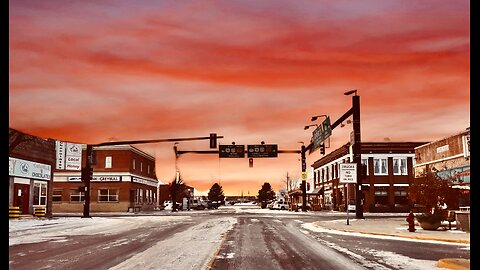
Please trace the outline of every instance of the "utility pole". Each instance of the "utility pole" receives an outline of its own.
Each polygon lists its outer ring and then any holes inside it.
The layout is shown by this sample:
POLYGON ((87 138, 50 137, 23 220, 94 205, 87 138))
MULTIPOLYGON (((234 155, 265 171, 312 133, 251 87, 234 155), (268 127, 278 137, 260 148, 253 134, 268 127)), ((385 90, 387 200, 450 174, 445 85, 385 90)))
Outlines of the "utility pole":
POLYGON ((86 149, 86 164, 83 171, 82 177, 82 181, 86 182, 85 183, 85 198, 84 207, 83 218, 90 218, 90 195, 91 185, 90 185, 92 174, 92 146, 91 144, 87 144, 86 149))
POLYGON ((352 98, 352 106, 353 128, 354 135, 353 156, 353 162, 357 164, 357 172, 356 197, 356 219, 364 219, 363 213, 362 194, 362 180, 363 182, 361 171, 362 166, 361 161, 361 142, 360 119, 360 96, 356 95, 356 91, 355 94, 352 98))
POLYGON ((302 174, 302 211, 304 212, 308 211, 306 209, 306 180, 304 176, 305 176, 306 172, 306 148, 304 144, 302 144, 301 149, 301 156, 302 174))

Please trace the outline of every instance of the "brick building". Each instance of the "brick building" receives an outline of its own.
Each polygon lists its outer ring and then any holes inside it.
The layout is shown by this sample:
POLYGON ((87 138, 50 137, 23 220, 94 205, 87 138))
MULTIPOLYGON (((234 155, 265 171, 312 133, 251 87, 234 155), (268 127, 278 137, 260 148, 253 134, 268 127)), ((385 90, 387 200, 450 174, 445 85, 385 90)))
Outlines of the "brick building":
MULTIPOLYGON (((388 211, 406 211, 411 207, 411 203, 408 197, 409 186, 414 177, 415 153, 415 147, 425 144, 425 142, 361 142, 361 161, 366 167, 365 177, 362 181, 362 186, 361 190, 362 194, 364 211, 377 211, 381 212, 388 211)), ((344 210, 347 203, 346 198, 346 184, 339 184, 340 168, 340 163, 350 162, 350 142, 315 161, 312 166, 314 169, 314 188, 318 193, 320 198, 319 202, 323 209, 340 210, 344 210)), ((355 185, 350 184, 348 195, 350 199, 350 204, 355 204, 355 185)))
MULTIPOLYGON (((157 207, 157 190, 159 183, 156 177, 155 168, 155 158, 152 156, 130 145, 123 146, 102 146, 93 148, 96 158, 96 163, 92 165, 93 171, 93 178, 91 182, 90 212, 116 212, 139 211, 149 211, 157 207)), ((53 173, 53 192, 52 197, 54 213, 71 212, 83 212, 84 207, 85 193, 78 188, 85 185, 81 180, 81 171, 59 170, 55 169, 53 173)), ((82 167, 85 166, 86 158, 86 146, 82 151, 82 167)))
POLYGON ((34 207, 46 207, 46 216, 50 217, 52 213, 52 170, 55 166, 55 140, 36 137, 10 128, 9 131, 9 205, 20 207, 20 214, 34 214, 34 207))
POLYGON ((415 156, 416 160, 415 169, 415 177, 422 177, 429 171, 435 172, 440 178, 446 179, 449 178, 454 180, 453 188, 461 190, 459 193, 458 206, 470 206, 470 134, 470 130, 468 129, 458 133, 429 143, 421 145, 415 148, 415 156))

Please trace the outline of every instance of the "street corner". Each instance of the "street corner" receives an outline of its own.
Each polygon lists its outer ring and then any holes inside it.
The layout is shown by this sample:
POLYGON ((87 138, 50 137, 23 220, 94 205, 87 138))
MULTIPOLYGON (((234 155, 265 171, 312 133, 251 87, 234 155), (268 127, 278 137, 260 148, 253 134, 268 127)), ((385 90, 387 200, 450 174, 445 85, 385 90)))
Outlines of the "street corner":
POLYGON ((466 270, 470 269, 470 260, 468 259, 454 258, 444 258, 446 259, 442 259, 438 260, 437 265, 437 267, 449 269, 462 270, 466 270))

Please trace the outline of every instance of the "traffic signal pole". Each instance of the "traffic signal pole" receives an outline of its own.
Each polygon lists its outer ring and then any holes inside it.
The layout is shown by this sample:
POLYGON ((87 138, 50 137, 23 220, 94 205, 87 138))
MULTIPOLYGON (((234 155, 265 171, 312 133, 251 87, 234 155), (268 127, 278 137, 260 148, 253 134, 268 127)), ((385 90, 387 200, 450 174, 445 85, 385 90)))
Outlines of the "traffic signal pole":
POLYGON ((307 211, 306 206, 306 202, 307 198, 306 193, 306 180, 304 176, 306 173, 306 149, 305 145, 302 144, 301 149, 301 157, 302 175, 302 212, 306 212, 307 211))
POLYGON ((109 142, 105 142, 97 144, 86 144, 86 164, 82 171, 81 176, 82 180, 85 184, 85 200, 84 205, 83 218, 90 218, 90 196, 92 172, 92 167, 93 159, 92 161, 93 147, 96 146, 108 146, 121 145, 144 144, 150 143, 169 142, 189 141, 198 140, 210 140, 210 147, 213 148, 217 146, 217 139, 224 138, 223 136, 219 136, 215 133, 211 133, 209 137, 201 137, 179 138, 163 139, 145 140, 123 141, 109 142))
MULTIPOLYGON (((352 116, 353 120, 354 144, 352 148, 353 152, 353 162, 357 164, 357 182, 355 191, 356 209, 356 219, 364 219, 363 213, 362 194, 361 188, 362 186, 362 175, 361 170, 362 166, 361 161, 361 140, 360 117, 360 96, 357 95, 355 90, 355 94, 352 98, 352 107, 336 121, 330 126, 332 130, 339 125, 349 117, 352 116)), ((306 151, 313 147, 313 141, 306 147, 305 151, 306 151)), ((303 191, 304 197, 306 194, 305 189, 303 191)), ((302 161, 304 153, 302 149, 302 161)), ((303 160, 302 162, 302 172, 303 170, 303 160)), ((352 92, 345 94, 350 94, 354 92, 352 92)))
POLYGON ((90 218, 90 192, 91 186, 90 184, 91 180, 92 162, 92 146, 91 144, 87 144, 86 149, 86 164, 82 172, 82 180, 85 184, 85 200, 84 205, 83 218, 90 218))
POLYGON ((362 180, 363 182, 361 170, 362 166, 361 161, 361 143, 360 120, 360 96, 354 95, 352 98, 352 110, 354 139, 353 152, 353 162, 357 164, 357 173, 356 196, 356 219, 364 219, 363 213, 362 194, 362 180))

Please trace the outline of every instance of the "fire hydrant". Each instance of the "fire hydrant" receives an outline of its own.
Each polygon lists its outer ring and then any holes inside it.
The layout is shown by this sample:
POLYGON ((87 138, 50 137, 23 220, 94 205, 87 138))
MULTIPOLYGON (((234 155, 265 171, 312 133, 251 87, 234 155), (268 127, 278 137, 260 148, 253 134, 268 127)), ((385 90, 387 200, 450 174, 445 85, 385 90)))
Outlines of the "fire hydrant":
POLYGON ((407 223, 408 221, 409 229, 408 227, 409 232, 415 232, 416 228, 415 230, 415 217, 412 210, 411 212, 410 210, 410 212, 407 218, 406 219, 407 223))

